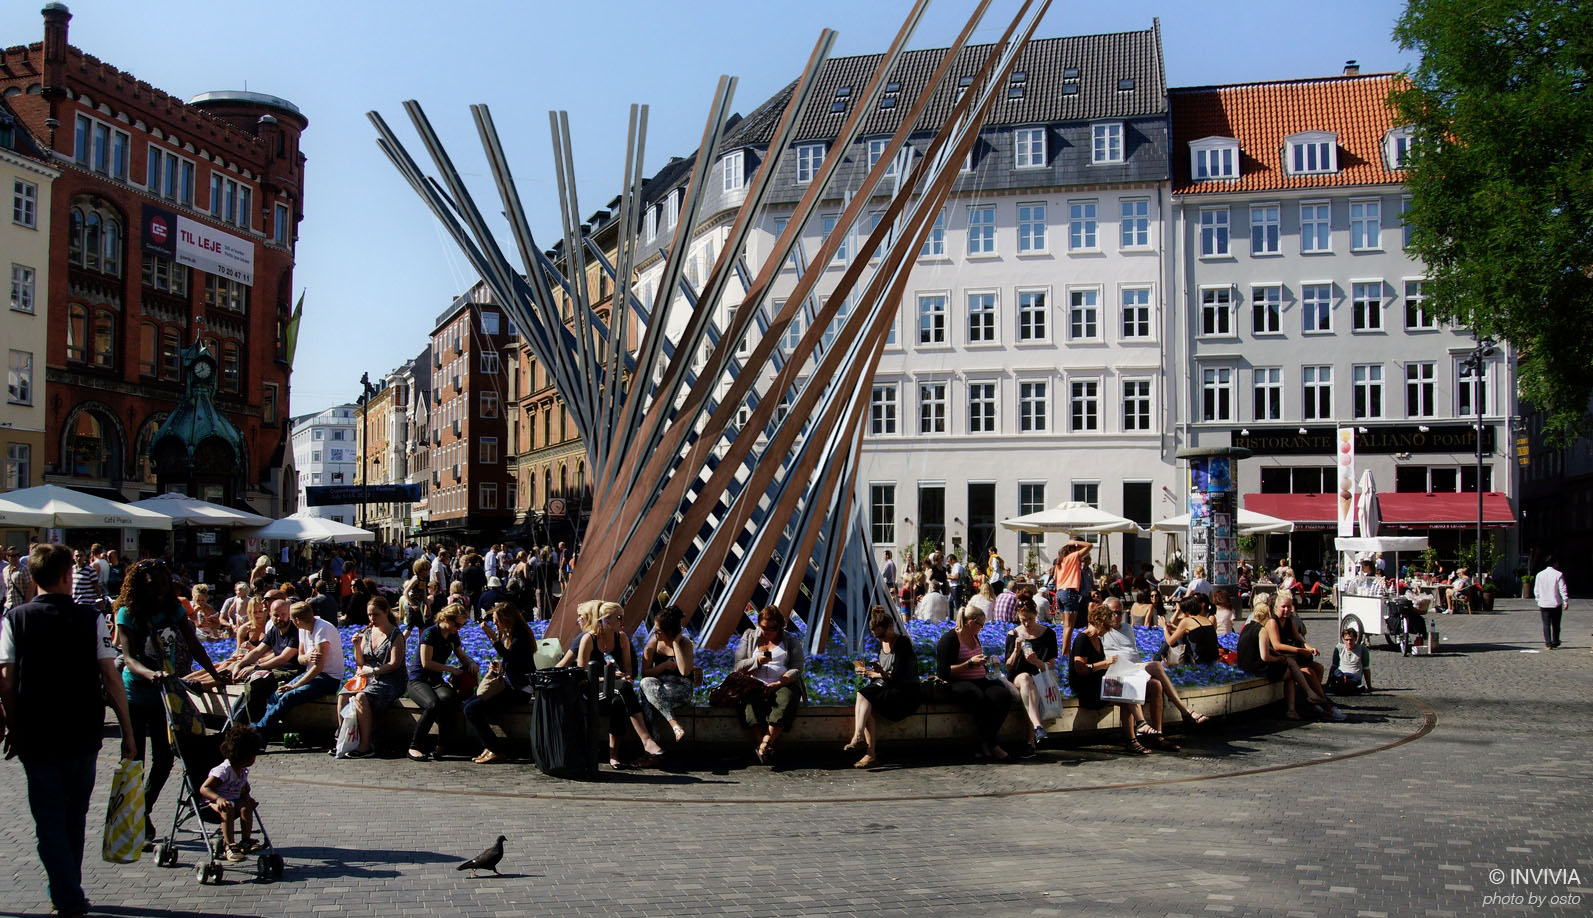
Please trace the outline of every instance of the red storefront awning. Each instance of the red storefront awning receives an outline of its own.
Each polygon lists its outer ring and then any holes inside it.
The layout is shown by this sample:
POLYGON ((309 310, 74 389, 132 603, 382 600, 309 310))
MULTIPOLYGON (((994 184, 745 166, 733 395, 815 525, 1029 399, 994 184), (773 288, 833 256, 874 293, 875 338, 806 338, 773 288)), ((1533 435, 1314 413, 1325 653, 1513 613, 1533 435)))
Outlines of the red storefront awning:
MULTIPOLYGON (((1413 493, 1387 492, 1378 495, 1382 526, 1400 529, 1467 528, 1476 526, 1478 508, 1476 492, 1413 493)), ((1330 494, 1258 494, 1243 495, 1243 506, 1247 509, 1294 522, 1298 529, 1330 529, 1336 527, 1337 509, 1335 496, 1330 494)), ((1491 528, 1512 528, 1516 524, 1508 498, 1500 492, 1484 492, 1482 505, 1484 526, 1491 528)))

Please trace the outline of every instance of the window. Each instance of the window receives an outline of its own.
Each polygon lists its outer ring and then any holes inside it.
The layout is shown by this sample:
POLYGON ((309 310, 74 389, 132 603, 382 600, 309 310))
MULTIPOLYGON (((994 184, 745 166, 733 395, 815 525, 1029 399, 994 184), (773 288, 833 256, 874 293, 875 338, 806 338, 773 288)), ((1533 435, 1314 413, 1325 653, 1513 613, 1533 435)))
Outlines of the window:
POLYGON ((1149 222, 1148 215, 1149 199, 1128 199, 1121 202, 1120 246, 1125 249, 1149 247, 1149 222))
POLYGON ((796 145, 796 174, 795 181, 799 184, 808 184, 813 180, 817 173, 824 157, 825 147, 824 143, 809 143, 796 145))
POLYGON ((918 344, 923 345, 942 345, 946 343, 946 295, 918 295, 918 323, 919 331, 918 344))
POLYGON ((31 445, 22 443, 7 443, 4 483, 5 490, 14 490, 27 487, 31 484, 31 445))
POLYGON ((1202 404, 1201 419, 1210 422, 1224 422, 1233 420, 1232 388, 1233 372, 1232 368, 1205 368, 1202 372, 1201 394, 1202 404))
MULTIPOLYGON (((146 253, 142 260, 142 276, 144 286, 183 297, 188 295, 189 268, 162 257, 146 253)), ((213 302, 207 286, 207 305, 220 305, 213 302)), ((207 274, 207 278, 215 276, 207 274)))
MULTIPOLYGON (((1023 381, 1018 383, 1019 397, 1019 428, 1021 432, 1044 432, 1047 428, 1047 420, 1049 413, 1049 384, 1045 381, 1023 381)), ((990 406, 993 413, 993 398, 990 406)))
POLYGON ((925 258, 945 256, 945 213, 943 209, 938 214, 920 250, 920 257, 925 258))
POLYGON ((10 350, 9 355, 8 384, 8 399, 11 404, 32 405, 33 379, 33 356, 31 352, 10 350))
POLYGON ((154 378, 157 374, 159 367, 160 328, 153 324, 143 324, 140 329, 139 352, 139 371, 142 376, 154 378))
POLYGON ((285 247, 289 245, 291 240, 291 208, 286 204, 278 202, 273 206, 273 241, 277 244, 285 247))
POLYGON ((331 440, 336 441, 345 441, 348 431, 339 429, 331 431, 331 440))
POLYGON ((1282 289, 1278 286, 1256 286, 1251 288, 1251 299, 1253 322, 1252 332, 1257 335, 1276 334, 1281 333, 1282 289))
POLYGON ((125 181, 128 176, 128 163, 130 139, 128 134, 79 113, 76 117, 76 127, 74 157, 78 163, 101 174, 125 181))
POLYGON ((1217 287, 1201 289, 1201 313, 1200 336, 1230 336, 1234 334, 1232 315, 1232 287, 1217 287))
POLYGON ((870 525, 871 541, 875 544, 895 545, 895 530, 894 521, 896 485, 892 484, 870 484, 870 525))
POLYGON ((481 354, 480 365, 480 372, 489 375, 497 375, 500 370, 499 354, 495 351, 483 351, 481 354))
POLYGON ((228 342, 222 349, 220 356, 221 364, 221 385, 223 392, 240 393, 242 386, 241 350, 236 343, 228 342))
POLYGON ((657 229, 658 207, 652 207, 647 210, 644 219, 643 238, 652 239, 657 236, 657 229))
POLYGON ((1124 125, 1120 122, 1092 124, 1092 164, 1121 163, 1124 159, 1124 125))
POLYGON ((1019 253, 1030 252, 1043 252, 1046 247, 1046 205, 1042 203, 1030 203, 1018 205, 1018 249, 1019 253))
POLYGON ((153 145, 148 147, 146 188, 151 194, 192 206, 194 202, 195 163, 153 145))
POLYGON ((249 299, 250 287, 238 282, 206 272, 205 277, 205 305, 239 313, 247 312, 249 299))
POLYGON ((1098 248, 1097 235, 1097 203, 1093 201, 1075 201, 1069 203, 1069 251, 1090 251, 1098 248))
POLYGON ((1357 332, 1377 332, 1383 330, 1382 311, 1382 282, 1356 282, 1352 284, 1352 329, 1357 332))
POLYGON ((121 277, 121 245, 123 234, 123 224, 119 215, 108 208, 100 206, 98 200, 86 197, 75 200, 69 212, 69 264, 115 277, 121 277))
POLYGON ((1128 379, 1123 381, 1123 430, 1128 431, 1151 431, 1151 381, 1147 379, 1128 379))
POLYGON ((1383 417, 1383 367, 1379 365, 1369 365, 1360 364, 1352 366, 1352 390, 1354 419, 1377 419, 1383 417))
POLYGON ((921 434, 947 433, 947 384, 943 382, 919 384, 920 408, 920 420, 919 429, 921 434))
POLYGON ((1325 253, 1331 251, 1330 238, 1330 204, 1326 202, 1309 202, 1300 204, 1301 246, 1302 253, 1325 253))
POLYGON ((1149 288, 1125 288, 1121 291, 1122 305, 1122 319, 1121 336, 1126 339, 1133 338, 1151 338, 1150 306, 1149 302, 1150 292, 1149 288))
MULTIPOLYGON (((791 318, 781 344, 781 348, 786 354, 794 353, 802 340, 803 318, 800 312, 791 318)), ((776 310, 778 311, 780 303, 776 303, 776 310)))
MULTIPOLYGON (((872 138, 867 141, 868 159, 868 166, 871 171, 883 155, 889 142, 889 138, 872 138)), ((897 175, 897 162, 893 159, 881 178, 890 178, 897 175)), ((904 146, 903 151, 907 150, 904 146)))
POLYGON ((968 218, 968 255, 990 254, 995 252, 995 207, 991 205, 970 207, 968 218))
POLYGON ((1333 418, 1332 367, 1327 365, 1302 367, 1303 405, 1302 417, 1306 420, 1329 420, 1333 418))
POLYGON ((1047 315, 1047 294, 1043 291, 1019 291, 1017 296, 1018 300, 1018 315, 1017 338, 1019 342, 1036 342, 1048 340, 1047 315))
MULTIPOLYGON (((180 335, 177 331, 169 329, 162 332, 161 343, 161 353, 160 378, 168 380, 177 380, 180 374, 180 356, 181 340, 180 335)), ((316 430, 317 440, 321 432, 316 430)))
POLYGON ((97 367, 115 367, 115 332, 116 318, 109 310, 97 310, 94 316, 92 344, 92 361, 97 367))
MULTIPOLYGON (((1042 483, 1026 483, 1020 482, 1018 487, 1019 497, 1018 514, 1022 515, 1039 512, 1046 509, 1045 498, 1046 485, 1042 483)), ((1020 548, 1026 551, 1043 543, 1045 536, 1041 534, 1019 532, 1020 548)))
POLYGON ((480 405, 479 409, 480 417, 486 419, 496 419, 499 415, 499 395, 495 392, 481 392, 479 401, 480 405))
POLYGON ((492 311, 482 311, 480 314, 480 322, 481 330, 484 335, 488 335, 495 336, 500 334, 501 324, 501 317, 499 313, 492 311))
POLYGON ((85 363, 87 354, 88 324, 88 313, 86 307, 79 304, 71 304, 68 308, 67 339, 67 360, 85 363))
POLYGON ((1239 157, 1238 143, 1236 139, 1217 137, 1191 142, 1191 171, 1196 181, 1231 179, 1237 178, 1239 157))
POLYGON ((975 382, 968 385, 969 433, 996 433, 997 413, 997 387, 995 382, 975 382))
POLYGON ((1320 132, 1309 132, 1286 137, 1286 170, 1292 175, 1333 173, 1337 171, 1336 154, 1336 134, 1320 132))
POLYGON ((1369 200, 1351 200, 1350 205, 1350 238, 1352 251, 1369 250, 1376 250, 1380 248, 1381 201, 1374 199, 1369 200))
POLYGON ((1266 255, 1275 255, 1280 253, 1280 206, 1276 204, 1250 206, 1251 230, 1251 256, 1266 255))
POLYGON ((275 383, 267 382, 262 384, 262 422, 267 425, 273 425, 279 422, 279 386, 275 383))
POLYGON ((1407 389, 1407 418, 1429 418, 1435 416, 1436 364, 1432 362, 1412 362, 1406 364, 1405 370, 1407 389))
POLYGON ((1098 291, 1093 289, 1070 291, 1069 314, 1069 340, 1097 340, 1100 336, 1099 322, 1098 291))
POLYGON ((997 318, 996 313, 996 294, 989 292, 967 294, 968 326, 967 337, 968 343, 992 343, 996 341, 997 318))
POLYGON ((498 464, 498 437, 481 437, 479 441, 479 462, 486 464, 498 464))
POLYGON ((1332 284, 1304 284, 1301 288, 1301 295, 1303 319, 1303 331, 1308 333, 1331 332, 1332 284))
POLYGON ((1413 129, 1408 126, 1402 126, 1393 129, 1386 134, 1384 140, 1384 147, 1385 163, 1390 170, 1400 170, 1408 166, 1413 138, 1413 129))
MULTIPOLYGON (((846 263, 848 259, 849 230, 838 235, 838 244, 832 258, 832 264, 842 265, 846 263)), ((835 230, 838 223, 839 215, 835 214, 826 214, 821 217, 821 225, 822 233, 826 240, 830 239, 835 230)))
POLYGON ((1414 227, 1409 218, 1409 212, 1411 208, 1411 197, 1407 195, 1401 198, 1400 214, 1402 237, 1401 242, 1403 248, 1410 249, 1414 227))
POLYGON ((1282 419, 1282 369, 1278 367, 1257 367, 1252 370, 1253 390, 1253 421, 1274 421, 1282 419))
POLYGON ((1476 415, 1480 406, 1482 414, 1488 414, 1492 411, 1490 402, 1488 380, 1489 376, 1488 365, 1484 364, 1480 379, 1475 379, 1468 367, 1460 366, 1457 372, 1457 416, 1464 418, 1476 415))
POLYGON ((1404 284, 1405 322, 1407 330, 1428 330, 1437 328, 1437 318, 1425 309, 1425 298, 1422 280, 1406 280, 1404 284))
POLYGON ((1014 134, 1015 164, 1016 168, 1030 168, 1045 166, 1046 148, 1045 128, 1041 127, 1024 127, 1015 129, 1014 134))
POLYGON ((29 228, 36 228, 37 214, 37 185, 20 179, 13 179, 13 222, 18 225, 29 228))
POLYGON ((1069 386, 1069 426, 1071 431, 1076 432, 1098 431, 1100 427, 1099 404, 1099 396, 1100 382, 1096 380, 1071 380, 1069 386))
POLYGON ((722 190, 726 192, 739 191, 745 185, 744 162, 744 151, 736 150, 723 157, 721 161, 722 169, 722 190))
POLYGON ((498 503, 498 485, 494 482, 479 483, 478 492, 480 510, 496 510, 498 503))
POLYGON ((1199 213, 1200 225, 1200 253, 1202 257, 1214 257, 1227 256, 1229 252, 1229 210, 1226 206, 1214 208, 1202 208, 1199 213))
POLYGON ((892 385, 875 385, 872 389, 870 412, 871 422, 871 435, 893 435, 897 433, 897 386, 892 385))
POLYGON ((34 313, 35 285, 35 270, 31 267, 20 265, 13 263, 11 267, 11 282, 10 309, 20 312, 34 313))

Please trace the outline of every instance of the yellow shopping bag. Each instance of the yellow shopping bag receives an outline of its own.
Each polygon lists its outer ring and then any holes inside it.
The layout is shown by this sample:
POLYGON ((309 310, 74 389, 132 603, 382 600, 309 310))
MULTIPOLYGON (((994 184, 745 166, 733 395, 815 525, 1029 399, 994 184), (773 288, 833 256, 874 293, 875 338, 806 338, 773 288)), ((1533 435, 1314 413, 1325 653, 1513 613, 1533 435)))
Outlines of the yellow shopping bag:
POLYGON ((144 762, 136 760, 122 760, 113 775, 102 844, 102 858, 109 863, 135 863, 141 855, 146 818, 144 809, 144 762))

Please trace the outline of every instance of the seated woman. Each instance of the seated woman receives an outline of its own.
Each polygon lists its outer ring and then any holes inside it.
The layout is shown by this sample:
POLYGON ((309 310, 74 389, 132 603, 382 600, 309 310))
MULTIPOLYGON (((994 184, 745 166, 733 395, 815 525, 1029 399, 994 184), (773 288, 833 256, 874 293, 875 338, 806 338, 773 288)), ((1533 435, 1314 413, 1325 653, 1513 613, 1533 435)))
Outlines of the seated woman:
POLYGON ((936 645, 936 673, 948 686, 951 701, 970 710, 974 718, 979 744, 978 759, 992 758, 1003 762, 1010 757, 996 742, 1013 700, 1012 692, 1005 683, 990 674, 985 665, 996 661, 987 657, 980 642, 979 633, 985 622, 985 614, 972 607, 964 607, 958 617, 957 625, 943 634, 936 645))
POLYGON ((1214 590, 1212 596, 1213 604, 1215 608, 1214 619, 1216 634, 1220 636, 1231 633, 1235 630, 1236 613, 1233 600, 1228 590, 1219 588, 1214 590))
POLYGON ((506 755, 502 742, 492 730, 490 718, 506 708, 527 701, 531 693, 537 643, 518 606, 509 602, 499 602, 491 609, 489 617, 481 623, 482 630, 492 643, 499 659, 493 664, 504 683, 504 688, 487 697, 475 696, 463 702, 462 713, 485 749, 472 760, 478 764, 489 764, 502 760, 506 755))
POLYGON ((677 742, 684 740, 685 732, 675 713, 677 709, 691 704, 694 689, 695 667, 693 658, 694 644, 683 632, 684 612, 677 607, 668 605, 655 616, 653 631, 643 648, 640 687, 645 700, 666 719, 677 742))
POLYGON ((1147 586, 1135 589, 1133 597, 1134 601, 1130 611, 1130 620, 1134 624, 1152 628, 1156 623, 1159 616, 1159 591, 1147 586))
POLYGON ((1302 675, 1292 655, 1275 653, 1267 637, 1268 626, 1274 624, 1270 596, 1258 595, 1254 598, 1251 619, 1241 631, 1237 649, 1237 660, 1239 668, 1253 675, 1264 676, 1271 682, 1283 681, 1285 688, 1286 716, 1290 719, 1300 720, 1296 700, 1297 689, 1301 688, 1311 697, 1311 688, 1302 675))
POLYGON ((390 707, 406 691, 406 644, 390 605, 384 597, 376 596, 368 600, 365 614, 370 625, 353 637, 353 649, 357 689, 351 691, 347 683, 339 692, 337 702, 337 717, 341 721, 346 704, 353 704, 359 730, 360 744, 355 750, 345 754, 346 758, 362 758, 371 755, 374 729, 374 716, 390 707))
POLYGON ((916 655, 909 637, 898 629, 897 619, 882 607, 876 606, 870 610, 869 631, 880 646, 876 662, 872 665, 860 660, 855 664, 859 674, 869 681, 857 691, 854 710, 854 737, 843 749, 854 752, 865 748, 865 754, 854 764, 853 768, 868 768, 878 763, 877 744, 877 717, 897 722, 916 712, 920 702, 920 689, 916 655))
POLYGON ((1203 594, 1191 593, 1180 600, 1177 612, 1162 627, 1168 649, 1173 648, 1183 642, 1186 648, 1183 662, 1206 664, 1217 662, 1220 652, 1215 621, 1207 609, 1208 600, 1203 594))
POLYGON ((1298 671, 1309 698, 1322 709, 1325 716, 1334 721, 1342 721, 1346 718, 1326 697, 1322 682, 1326 670, 1316 660, 1319 651, 1304 640, 1304 625, 1294 613, 1294 599, 1286 594, 1275 600, 1275 613, 1270 621, 1266 623, 1261 639, 1262 652, 1287 655, 1298 671))
MULTIPOLYGON (((1113 624, 1119 612, 1103 604, 1090 613, 1088 627, 1075 638, 1071 648, 1069 685, 1081 709, 1098 711, 1110 702, 1102 699, 1102 686, 1106 671, 1119 661, 1119 656, 1106 654, 1104 640, 1113 630, 1113 624)), ((1120 712, 1120 725, 1126 752, 1137 755, 1150 755, 1150 750, 1144 746, 1134 732, 1135 719, 1131 710, 1120 712)), ((1146 707, 1159 720, 1161 708, 1161 682, 1152 678, 1146 685, 1146 707)))
POLYGON ((1370 674, 1370 659, 1366 647, 1361 643, 1359 632, 1352 628, 1346 628, 1341 633, 1341 644, 1335 646, 1331 660, 1326 687, 1332 694, 1359 694, 1373 691, 1370 674))
MULTIPOLYGON (((616 692, 599 699, 599 706, 608 712, 610 766, 617 770, 627 766, 618 757, 619 737, 627 720, 643 744, 644 756, 630 765, 648 767, 655 765, 664 751, 653 738, 645 723, 640 702, 632 682, 635 670, 631 644, 623 629, 623 608, 617 603, 599 600, 589 600, 577 606, 577 622, 583 632, 574 647, 566 651, 559 666, 578 665, 584 670, 593 659, 613 664, 617 670, 616 692)), ((593 691, 601 691, 601 685, 592 687, 593 691)))
POLYGON ((196 584, 191 591, 191 606, 197 630, 203 640, 216 641, 224 639, 227 629, 223 626, 218 611, 209 603, 210 591, 206 584, 196 584))
MULTIPOLYGON (((1160 661, 1139 662, 1139 652, 1133 626, 1127 623, 1119 603, 1108 601, 1106 607, 1111 615, 1110 623, 1112 630, 1103 635, 1103 651, 1125 663, 1131 663, 1148 673, 1152 681, 1160 685, 1161 696, 1179 710, 1187 722, 1200 726, 1210 723, 1210 716, 1196 714, 1182 699, 1160 661)), ((1136 733, 1142 737, 1148 737, 1161 748, 1168 751, 1177 751, 1178 747, 1162 738, 1164 705, 1157 705, 1148 716, 1144 706, 1134 705, 1134 718, 1137 723, 1136 733)))
POLYGON ((1053 671, 1058 654, 1058 641, 1054 630, 1038 621, 1038 610, 1028 588, 1020 588, 1016 610, 1018 625, 1007 632, 1003 657, 1005 670, 1018 692, 1032 729, 1032 738, 1027 747, 1028 754, 1032 755, 1038 743, 1046 738, 1041 711, 1041 699, 1036 677, 1043 671, 1053 671))
POLYGON ((784 630, 786 618, 776 606, 766 606, 757 617, 758 630, 741 635, 734 659, 734 670, 747 672, 764 685, 764 691, 753 696, 743 708, 744 723, 761 738, 755 754, 761 764, 773 764, 775 743, 794 721, 805 688, 802 678, 805 655, 800 636, 784 630))
POLYGON ((976 591, 966 604, 980 612, 987 615, 996 598, 994 591, 989 580, 983 577, 976 577, 975 581, 976 591))
MULTIPOLYGON (((241 678, 239 671, 243 665, 243 661, 260 643, 270 622, 265 601, 259 596, 250 599, 247 614, 243 614, 244 621, 233 630, 235 645, 233 653, 226 659, 216 665, 216 672, 230 682, 241 678)), ((217 684, 210 674, 203 670, 196 670, 181 677, 185 683, 198 687, 208 687, 217 684)))
POLYGON ((423 710, 417 720, 407 754, 413 761, 429 761, 433 756, 433 750, 448 745, 454 722, 452 715, 461 703, 454 688, 445 681, 445 676, 479 672, 478 667, 463 648, 459 631, 470 620, 465 605, 449 604, 437 613, 433 624, 421 632, 416 657, 410 662, 406 695, 423 710), (429 735, 433 723, 439 724, 440 740, 434 744, 429 735), (450 657, 457 658, 457 665, 448 664, 450 657))

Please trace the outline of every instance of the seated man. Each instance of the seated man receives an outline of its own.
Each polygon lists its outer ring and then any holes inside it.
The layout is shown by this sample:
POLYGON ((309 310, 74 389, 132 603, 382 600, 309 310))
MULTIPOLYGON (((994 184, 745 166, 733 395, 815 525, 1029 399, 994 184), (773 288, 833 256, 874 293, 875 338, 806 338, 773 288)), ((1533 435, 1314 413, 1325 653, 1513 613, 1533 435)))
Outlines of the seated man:
POLYGON ((290 617, 298 629, 298 656, 306 667, 303 673, 280 685, 260 718, 252 725, 265 737, 269 737, 288 710, 318 698, 335 693, 344 678, 345 666, 341 636, 333 624, 315 616, 308 603, 300 602, 291 606, 290 617))
POLYGON ((1360 635, 1356 630, 1347 628, 1341 632, 1341 644, 1334 647, 1325 689, 1332 694, 1355 694, 1368 693, 1373 690, 1370 679, 1370 658, 1365 647, 1360 641, 1360 635))
POLYGON ((279 594, 271 593, 266 596, 271 620, 259 642, 234 664, 234 679, 244 685, 239 713, 241 719, 251 723, 263 716, 266 706, 280 683, 299 675, 304 668, 299 656, 299 632, 290 619, 291 603, 279 594))

